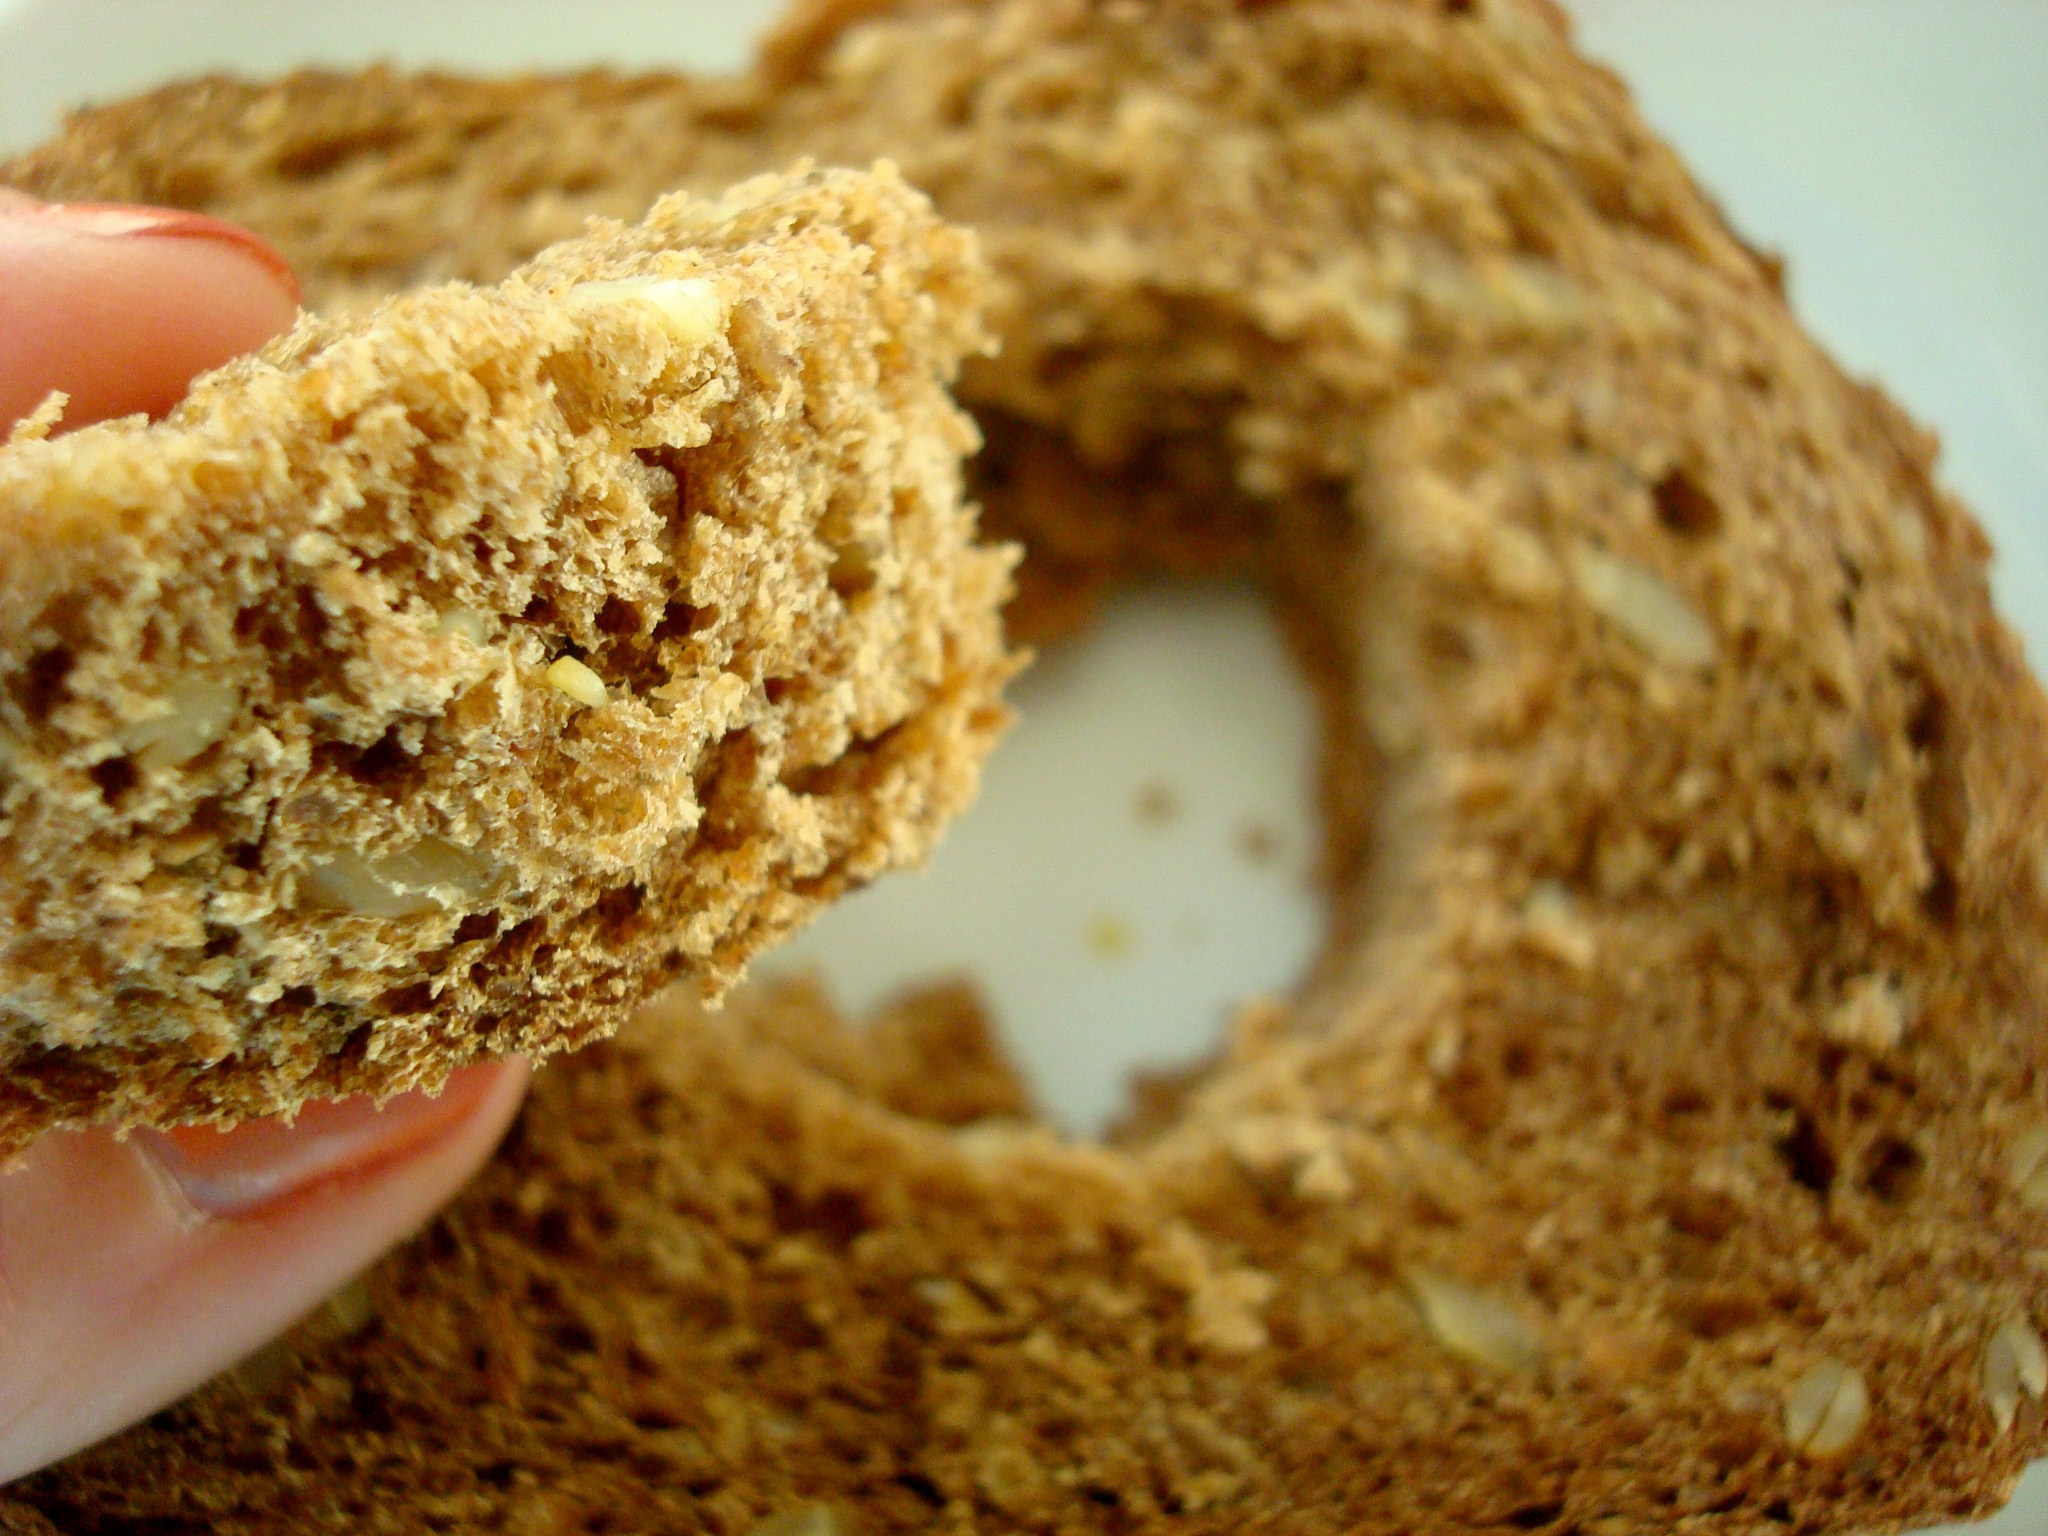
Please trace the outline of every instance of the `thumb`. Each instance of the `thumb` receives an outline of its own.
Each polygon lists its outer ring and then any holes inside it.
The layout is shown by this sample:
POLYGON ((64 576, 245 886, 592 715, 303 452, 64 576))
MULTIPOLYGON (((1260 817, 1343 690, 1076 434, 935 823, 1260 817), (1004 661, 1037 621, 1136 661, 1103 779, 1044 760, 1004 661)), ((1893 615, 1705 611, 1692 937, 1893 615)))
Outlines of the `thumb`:
MULTIPOLYGON (((119 1138, 101 1129, 48 1134, 0 1177, 0 1484, 136 1420, 252 1350, 429 1217, 486 1158, 513 1115, 526 1079, 522 1063, 465 1068, 438 1098, 407 1093, 380 1109, 360 1099, 308 1106, 293 1124, 253 1122, 226 1133, 204 1128, 119 1138)), ((298 290, 281 258, 252 234, 196 214, 114 205, 44 205, 0 188, 0 435, 56 388, 70 395, 67 425, 171 406, 195 374, 256 346, 293 322, 298 290)))
POLYGON ((123 1142, 104 1130, 51 1132, 0 1178, 0 1484, 67 1454, 151 1412, 254 1350, 427 1220, 490 1154, 517 1107, 527 1077, 523 1063, 510 1061, 461 1069, 439 1097, 403 1093, 379 1109, 361 1098, 309 1105, 292 1125, 260 1120, 223 1133, 210 1128, 136 1133, 123 1142))
POLYGON ((43 204, 0 189, 0 435, 54 389, 71 397, 63 419, 68 427, 138 411, 160 415, 179 399, 193 375, 254 348, 292 323, 299 289, 284 259, 254 234, 203 215, 173 210, 102 204, 43 204))

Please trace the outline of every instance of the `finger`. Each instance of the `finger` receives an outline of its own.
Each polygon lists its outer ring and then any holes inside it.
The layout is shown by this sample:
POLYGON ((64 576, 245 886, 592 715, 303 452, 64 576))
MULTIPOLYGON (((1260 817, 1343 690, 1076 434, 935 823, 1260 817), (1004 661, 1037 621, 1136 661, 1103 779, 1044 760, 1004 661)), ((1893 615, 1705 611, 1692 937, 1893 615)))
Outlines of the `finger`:
POLYGON ((100 1130, 46 1135, 13 1171, 0 1176, 0 1483, 35 1469, 146 1415, 256 1349, 430 1217, 486 1159, 509 1124, 525 1086, 526 1068, 516 1060, 469 1068, 455 1074, 442 1095, 403 1094, 378 1110, 362 1099, 309 1107, 293 1126, 256 1121, 227 1134, 206 1128, 118 1139, 100 1130))
POLYGON ((71 397, 62 423, 68 427, 139 411, 160 415, 180 398, 193 376, 259 345, 291 324, 297 309, 298 287, 282 257, 250 232, 200 214, 120 205, 34 203, 0 201, 0 435, 54 389, 71 397))

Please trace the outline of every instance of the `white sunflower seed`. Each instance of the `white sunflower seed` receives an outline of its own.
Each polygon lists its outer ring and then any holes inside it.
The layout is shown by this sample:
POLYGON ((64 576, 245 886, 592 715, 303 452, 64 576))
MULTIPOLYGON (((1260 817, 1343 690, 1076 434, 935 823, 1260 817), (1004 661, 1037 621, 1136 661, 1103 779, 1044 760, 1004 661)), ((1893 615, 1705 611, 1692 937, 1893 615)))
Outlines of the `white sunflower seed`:
POLYGON ((124 726, 117 738, 145 769, 159 771, 179 767, 221 739, 241 705, 241 691, 234 683, 204 678, 187 678, 174 686, 162 701, 162 710, 124 726))
POLYGON ((375 917, 406 917, 478 905, 487 898, 498 873, 496 865, 481 855, 439 837, 428 837, 401 851, 372 860, 348 849, 339 850, 306 866, 303 884, 314 905, 375 917))
POLYGON ((589 707, 596 707, 605 703, 608 696, 606 685, 601 677, 584 663, 572 657, 564 656, 552 663, 545 673, 547 683, 576 703, 589 707))
POLYGON ((1706 669, 1715 661, 1719 647, 1712 630, 1677 591, 1652 571, 1580 540, 1566 552, 1572 577, 1589 604, 1658 660, 1683 668, 1706 669))
POLYGON ((597 308, 620 304, 638 304, 653 310, 678 346, 694 349, 711 341, 724 329, 725 309, 714 285, 704 278, 674 279, 639 277, 584 283, 571 290, 568 301, 577 308, 597 308))
POLYGON ((1869 1415, 1870 1401, 1867 1384, 1860 1371, 1830 1356, 1810 1367, 1790 1389, 1784 1404, 1784 1426, 1788 1443, 1811 1459, 1828 1459, 1843 1453, 1860 1433, 1869 1415))
POLYGON ((2048 1208, 2048 1127, 2036 1126, 2027 1130, 2015 1139, 2009 1152, 2007 1173, 2010 1185, 2025 1204, 2038 1209, 2048 1208))
POLYGON ((2039 1400, 2048 1392, 2048 1350, 2041 1337, 2027 1322, 2015 1317, 2004 1322, 1988 1336, 1980 1363, 1983 1396, 2001 1435, 2011 1429, 2023 1396, 2039 1400))
POLYGON ((1504 1374, 1523 1374, 1535 1371, 1543 1361, 1542 1343, 1520 1316, 1504 1300, 1432 1270, 1416 1267, 1404 1271, 1403 1280, 1427 1330, 1439 1345, 1455 1356, 1504 1374))

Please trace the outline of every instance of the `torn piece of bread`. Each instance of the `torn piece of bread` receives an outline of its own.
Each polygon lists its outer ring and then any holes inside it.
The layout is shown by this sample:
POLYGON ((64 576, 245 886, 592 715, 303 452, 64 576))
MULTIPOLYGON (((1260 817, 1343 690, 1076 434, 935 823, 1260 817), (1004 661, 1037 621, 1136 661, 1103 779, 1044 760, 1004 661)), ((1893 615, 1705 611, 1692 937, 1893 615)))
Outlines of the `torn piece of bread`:
POLYGON ((485 1191, 372 1285, 377 1320, 264 1398, 206 1403, 28 1482, 17 1496, 59 1523, 260 1530, 316 1503, 337 1527, 752 1529, 819 1502, 853 1531, 1104 1531, 1721 1536, 1896 1530, 1992 1509, 2048 1438, 2048 708, 1987 598, 1983 535, 1935 479, 1933 441, 1805 337, 1773 283, 1604 71, 1573 54, 1547 7, 1510 0, 819 0, 761 73, 738 84, 593 76, 492 83, 388 74, 188 85, 91 116, 6 173, 53 194, 188 199, 277 238, 329 303, 438 274, 495 275, 564 219, 812 153, 857 164, 884 152, 984 241, 1003 347, 960 385, 992 443, 975 473, 1056 600, 1146 566, 1240 571, 1268 582, 1324 700, 1331 933, 1297 997, 1243 1013, 1219 1058, 1172 1086, 1115 1147, 1074 1147, 998 1125, 955 1135, 851 1095, 881 1075, 764 1056, 738 1024, 676 1022, 675 1058, 625 1047, 553 1068, 485 1191))
POLYGON ((638 225, 602 224, 486 289, 444 285, 341 320, 309 316, 261 352, 203 377, 162 423, 122 420, 47 439, 38 419, 0 451, 0 872, 10 900, 0 939, 0 1153, 58 1122, 177 1123, 278 1112, 312 1095, 425 1087, 479 1054, 554 1051, 611 1028, 651 988, 681 973, 714 994, 758 951, 843 890, 923 857, 944 821, 967 802, 1000 723, 1007 551, 977 546, 959 463, 979 439, 945 388, 982 337, 974 244, 887 168, 763 177, 714 199, 665 198, 638 225))

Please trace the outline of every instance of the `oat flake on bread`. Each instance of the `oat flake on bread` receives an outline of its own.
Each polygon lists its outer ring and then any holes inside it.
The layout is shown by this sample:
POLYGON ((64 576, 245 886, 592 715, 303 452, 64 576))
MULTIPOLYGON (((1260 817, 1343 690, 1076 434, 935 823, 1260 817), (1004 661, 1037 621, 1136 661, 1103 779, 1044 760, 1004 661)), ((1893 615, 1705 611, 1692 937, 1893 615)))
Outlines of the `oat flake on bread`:
POLYGON ((62 1528, 267 1530, 285 1509, 336 1530, 661 1530, 1768 1533, 1896 1530, 1994 1509, 2044 1439, 2040 1334, 2048 1309, 2043 1000, 2048 994, 2048 708, 1986 597, 1984 537, 1933 479, 1933 440, 1798 330, 1774 279, 1542 5, 1437 0, 826 0, 801 7, 745 80, 300 75, 271 85, 200 81, 86 116, 4 175, 43 194, 190 202, 276 239, 334 314, 431 279, 493 280, 593 212, 628 218, 672 184, 712 190, 800 155, 862 166, 883 155, 983 242, 1001 353, 969 364, 959 391, 990 443, 973 471, 993 524, 1029 546, 1013 627, 1048 635, 1131 571, 1232 571, 1266 583, 1324 698, 1329 948, 1285 1008, 1250 1011, 1218 1057, 1106 1146, 1071 1145, 1032 1125, 988 1035, 959 996, 925 1000, 854 1033, 810 992, 746 993, 715 1019, 679 998, 542 1075, 520 1129, 468 1197, 369 1278, 366 1322, 302 1340, 298 1371, 256 1392, 229 1382, 12 1492, 20 1517, 62 1528))

